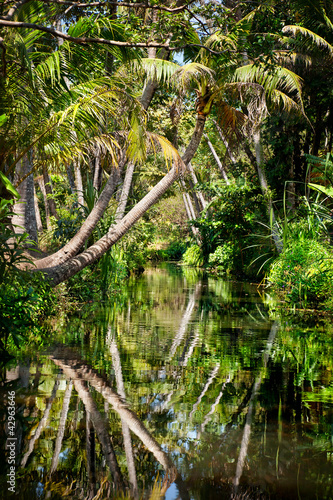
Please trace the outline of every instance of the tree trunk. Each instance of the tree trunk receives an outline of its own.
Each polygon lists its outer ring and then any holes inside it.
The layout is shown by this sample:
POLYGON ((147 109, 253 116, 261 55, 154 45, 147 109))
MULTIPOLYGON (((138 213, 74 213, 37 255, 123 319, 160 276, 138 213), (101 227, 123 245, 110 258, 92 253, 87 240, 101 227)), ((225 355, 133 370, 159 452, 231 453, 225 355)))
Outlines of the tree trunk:
POLYGON ((16 168, 16 183, 20 182, 17 187, 17 190, 21 197, 19 201, 16 201, 13 207, 13 211, 15 214, 12 218, 12 224, 14 225, 14 230, 17 235, 21 235, 25 232, 28 233, 28 238, 37 244, 38 240, 36 217, 34 199, 34 187, 33 174, 31 174, 21 182, 20 181, 27 173, 31 171, 31 167, 27 153, 19 163, 16 168), (22 226, 20 227, 15 227, 16 226, 22 226))
POLYGON ((79 255, 64 263, 48 268, 42 269, 54 285, 56 285, 66 280, 97 260, 117 242, 142 216, 149 208, 155 204, 158 200, 179 177, 184 168, 184 164, 188 164, 193 157, 199 145, 203 132, 206 119, 206 116, 198 114, 194 131, 189 144, 183 156, 181 161, 174 165, 164 177, 141 201, 137 203, 125 217, 116 225, 110 228, 109 232, 93 245, 79 255))
MULTIPOLYGON (((182 195, 185 208, 185 209, 187 216, 188 220, 191 220, 192 218, 190 209, 188 205, 187 198, 185 192, 183 192, 182 195)), ((193 228, 192 231, 193 233, 193 228)))
POLYGON ((229 144, 216 120, 213 120, 221 139, 225 146, 231 161, 234 165, 236 163, 236 159, 229 145, 229 144))
POLYGON ((278 253, 281 253, 283 249, 283 242, 280 237, 277 230, 277 224, 273 206, 271 198, 265 173, 263 169, 264 161, 263 151, 260 133, 260 129, 261 128, 257 127, 253 134, 253 138, 255 150, 257 167, 258 176, 260 185, 262 192, 268 199, 267 204, 268 217, 271 222, 272 230, 272 235, 274 243, 278 253))
MULTIPOLYGON (((144 109, 147 110, 156 91, 158 87, 158 83, 154 80, 148 80, 142 94, 140 101, 144 109)), ((152 59, 156 59, 156 48, 150 46, 147 51, 148 58, 152 59)), ((152 12, 153 17, 152 21, 155 22, 157 21, 158 13, 156 9, 152 12)), ((167 53, 164 49, 160 58, 163 59, 167 57, 167 53)))
POLYGON ((194 185, 191 179, 187 179, 189 184, 191 193, 193 198, 196 210, 196 215, 197 217, 200 216, 201 210, 199 199, 195 190, 194 189, 194 185))
POLYGON ((71 167, 69 166, 66 167, 67 176, 69 184, 72 194, 73 194, 76 192, 75 183, 71 167))
POLYGON ((223 165, 222 164, 214 148, 207 135, 208 134, 204 134, 205 139, 206 137, 207 143, 213 155, 216 162, 221 173, 223 178, 228 186, 230 183, 227 175, 223 165))
POLYGON ((80 229, 72 239, 64 247, 54 254, 50 256, 35 262, 37 269, 41 269, 45 267, 55 266, 65 262, 76 255, 79 250, 92 233, 98 222, 103 215, 115 190, 117 184, 120 178, 120 174, 125 163, 125 157, 123 157, 120 162, 117 169, 114 169, 109 178, 98 200, 93 209, 85 220, 80 229))
MULTIPOLYGON (((115 222, 118 223, 123 218, 125 211, 130 190, 132 182, 133 175, 135 164, 133 161, 130 161, 127 167, 124 181, 119 202, 116 212, 115 217, 115 222)), ((158 83, 153 80, 149 80, 146 85, 142 94, 140 101, 143 108, 147 110, 158 87, 158 83)), ((148 58, 155 59, 156 57, 156 48, 148 48, 148 58)), ((153 13, 154 20, 157 21, 157 12, 156 9, 153 13)), ((165 54, 162 54, 162 59, 168 54, 164 50, 165 54)))
POLYGON ((154 205, 157 201, 173 183, 178 178, 179 172, 177 168, 173 167, 169 172, 119 223, 110 229, 108 233, 85 251, 79 255, 64 263, 50 268, 41 269, 49 278, 54 286, 66 280, 97 260, 109 250, 115 243, 119 241, 124 234, 135 224, 150 207, 154 205))
POLYGON ((46 201, 48 205, 50 215, 56 218, 57 219, 59 218, 57 214, 55 202, 53 196, 53 191, 50 177, 47 169, 45 165, 43 168, 43 177, 46 194, 46 201))
POLYGON ((43 176, 42 176, 38 178, 38 183, 43 196, 45 212, 46 224, 47 230, 50 231, 52 230, 52 226, 50 218, 50 214, 49 205, 47 200, 47 196, 45 187, 44 180, 43 176))
POLYGON ((193 235, 195 238, 198 244, 200 243, 199 233, 198 228, 197 228, 190 222, 196 219, 196 217, 193 206, 192 201, 189 194, 186 190, 186 187, 183 181, 182 184, 181 182, 183 189, 184 187, 183 198, 185 208, 193 235))
POLYGON ((263 169, 264 161, 263 149, 261 139, 260 129, 258 127, 253 134, 253 139, 255 151, 257 170, 260 186, 264 194, 268 195, 268 185, 265 173, 263 169))
POLYGON ((34 204, 35 208, 36 220, 37 229, 38 233, 43 231, 43 229, 41 217, 39 208, 38 199, 36 192, 35 183, 34 184, 34 204))
MULTIPOLYGON (((196 185, 198 182, 194 169, 191 163, 191 161, 188 165, 188 168, 190 172, 194 185, 196 185)), ((207 204, 201 191, 198 191, 197 193, 199 201, 200 201, 202 209, 203 210, 205 209, 207 204)))
POLYGON ((132 182, 133 174, 135 166, 135 162, 130 161, 127 166, 126 172, 122 189, 121 194, 120 200, 115 214, 115 224, 119 223, 123 218, 126 207, 131 186, 132 182))
MULTIPOLYGON (((72 240, 55 254, 35 262, 37 269, 41 269, 51 266, 56 266, 64 263, 74 257, 82 246, 88 239, 104 213, 119 181, 127 159, 125 151, 122 151, 119 162, 118 168, 113 170, 96 204, 76 235, 72 239, 72 240)), ((156 89, 154 86, 148 90, 149 81, 143 93, 141 100, 144 109, 148 109, 149 106, 156 89)), ((74 193, 76 190, 70 167, 67 170, 68 178, 73 192, 72 186, 74 186, 74 193)))
POLYGON ((84 206, 83 188, 83 184, 81 171, 80 164, 79 160, 77 159, 74 164, 75 182, 76 191, 78 198, 78 203, 83 206, 84 206))
POLYGON ((243 146, 244 150, 249 159, 250 163, 256 172, 257 165, 256 158, 252 151, 251 150, 249 146, 245 141, 243 144, 243 146))
POLYGON ((100 147, 96 146, 95 151, 94 172, 93 186, 96 191, 99 192, 101 185, 101 177, 102 172, 101 163, 101 152, 100 147))

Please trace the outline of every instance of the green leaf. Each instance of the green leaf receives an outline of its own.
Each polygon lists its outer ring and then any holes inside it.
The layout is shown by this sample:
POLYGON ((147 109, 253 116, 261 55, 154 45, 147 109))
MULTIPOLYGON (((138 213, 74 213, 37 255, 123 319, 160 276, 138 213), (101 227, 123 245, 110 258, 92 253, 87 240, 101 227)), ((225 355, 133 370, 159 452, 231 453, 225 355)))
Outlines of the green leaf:
POLYGON ((1 172, 0 173, 0 178, 3 183, 8 191, 12 194, 17 198, 20 199, 21 197, 18 192, 14 187, 13 185, 5 175, 1 172))
POLYGON ((333 188, 331 187, 327 187, 317 184, 312 183, 308 183, 308 186, 312 189, 323 193, 327 196, 331 198, 333 198, 333 188))
POLYGON ((8 118, 5 114, 1 114, 3 115, 0 115, 0 127, 4 125, 7 122, 8 118))

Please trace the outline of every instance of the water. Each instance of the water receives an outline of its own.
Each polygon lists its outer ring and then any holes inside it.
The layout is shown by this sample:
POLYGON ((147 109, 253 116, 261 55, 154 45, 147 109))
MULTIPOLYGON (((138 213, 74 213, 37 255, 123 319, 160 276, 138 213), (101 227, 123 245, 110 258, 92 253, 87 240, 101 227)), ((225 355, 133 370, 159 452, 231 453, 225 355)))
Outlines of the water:
POLYGON ((54 344, 45 352, 32 352, 18 363, 14 361, 2 374, 1 394, 2 414, 1 448, 7 452, 1 456, 1 498, 41 499, 48 498, 134 498, 200 500, 240 498, 289 499, 333 499, 333 333, 330 323, 303 322, 299 316, 279 317, 274 310, 274 302, 254 285, 227 282, 200 276, 192 270, 170 266, 157 269, 148 269, 141 277, 131 280, 122 296, 106 304, 91 304, 69 322, 60 319, 54 322, 54 344), (14 434, 10 436, 8 413, 10 394, 14 394, 16 407, 14 434), (12 454, 15 458, 15 495, 9 492, 8 473, 12 454))

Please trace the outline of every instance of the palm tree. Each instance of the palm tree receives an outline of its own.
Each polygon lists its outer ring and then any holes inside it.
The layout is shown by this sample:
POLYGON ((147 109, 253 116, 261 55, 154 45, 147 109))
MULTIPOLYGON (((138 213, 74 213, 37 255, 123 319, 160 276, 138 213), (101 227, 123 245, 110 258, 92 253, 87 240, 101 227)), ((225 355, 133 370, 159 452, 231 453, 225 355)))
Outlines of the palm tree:
MULTIPOLYGON (((117 164, 117 151, 123 150, 124 144, 119 144, 119 137, 110 135, 109 125, 112 121, 112 130, 125 130, 127 142, 127 158, 144 159, 145 137, 154 142, 159 141, 172 164, 172 168, 154 188, 99 240, 78 256, 77 253, 90 236, 98 221, 104 213, 114 189, 114 177, 110 176, 106 186, 93 210, 76 236, 57 254, 39 262, 38 265, 55 285, 67 279, 98 259, 128 231, 133 225, 166 191, 178 178, 192 159, 200 143, 206 121, 214 103, 218 111, 219 121, 225 130, 235 130, 237 124, 245 120, 244 114, 230 104, 227 97, 229 92, 241 89, 241 84, 235 81, 235 75, 249 86, 254 74, 253 65, 243 65, 242 72, 234 73, 240 63, 238 49, 249 26, 251 15, 238 22, 227 37, 221 29, 208 38, 206 45, 210 55, 201 51, 198 55, 204 64, 190 63, 180 68, 178 64, 168 60, 147 58, 133 64, 136 78, 140 67, 144 70, 148 82, 142 95, 141 102, 145 109, 148 94, 152 97, 158 83, 162 82, 182 90, 195 91, 197 95, 196 106, 197 117, 193 132, 182 158, 174 147, 167 141, 145 132, 136 101, 132 99, 128 90, 129 79, 120 71, 113 73, 112 77, 101 77, 92 79, 88 82, 76 71, 74 80, 69 90, 62 79, 62 73, 58 69, 66 49, 66 43, 48 57, 44 56, 38 67, 38 80, 52 82, 51 89, 44 85, 40 94, 43 104, 37 118, 25 128, 27 138, 20 152, 13 155, 10 150, 1 164, 8 174, 27 152, 34 148, 34 169, 51 162, 52 165, 65 164, 80 156, 84 157, 89 149, 95 149, 97 144, 107 148, 109 153, 117 164), (226 47, 228 54, 214 58, 212 52, 226 47), (119 117, 119 107, 126 99, 125 117, 119 117), (127 102, 131 102, 133 111, 131 120, 127 102), (117 86, 117 78, 122 84, 117 86)), ((285 75, 280 69, 276 78, 264 78, 259 84, 265 91, 268 86, 272 96, 279 92, 279 98, 284 104, 291 101, 277 89, 285 75)), ((92 23, 86 20, 70 29, 80 35, 86 29, 92 29, 92 23)), ((254 75, 264 74, 265 70, 259 67, 254 75)), ((128 164, 127 171, 129 181, 131 172, 128 164)), ((93 66, 88 62, 89 71, 93 66)))

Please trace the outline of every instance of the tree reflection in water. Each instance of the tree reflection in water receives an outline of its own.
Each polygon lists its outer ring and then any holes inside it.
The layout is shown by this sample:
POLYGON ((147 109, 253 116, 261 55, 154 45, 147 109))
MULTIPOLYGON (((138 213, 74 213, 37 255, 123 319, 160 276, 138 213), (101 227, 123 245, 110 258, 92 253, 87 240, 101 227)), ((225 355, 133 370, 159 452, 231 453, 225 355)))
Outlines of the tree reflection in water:
MULTIPOLYGON (((124 491, 125 488, 123 480, 106 426, 106 422, 98 411, 95 403, 87 388, 84 384, 86 381, 93 388, 102 395, 104 399, 110 403, 121 419, 135 435, 139 437, 148 450, 154 455, 166 471, 166 479, 161 490, 173 482, 177 484, 178 490, 182 492, 182 498, 186 500, 189 498, 179 473, 169 457, 132 410, 130 410, 124 398, 119 395, 99 374, 88 365, 79 360, 70 349, 63 347, 53 353, 51 358, 69 380, 73 380, 75 389, 90 415, 95 430, 103 449, 103 453, 113 478, 113 485, 115 492, 124 491)), ((118 384, 124 395, 121 385, 121 366, 118 364, 118 384)), ((137 482, 133 480, 133 475, 136 471, 131 470, 132 463, 129 465, 131 486, 137 482)), ((113 338, 111 341, 111 348, 115 354, 116 345, 113 338)), ((127 453, 128 456, 133 453, 127 453)))
MULTIPOLYGON (((228 500, 232 497, 278 500, 311 499, 331 500, 333 488, 332 424, 333 420, 333 361, 332 329, 329 324, 302 324, 297 317, 280 317, 280 328, 256 289, 248 286, 212 280, 187 272, 171 275, 159 270, 149 272, 133 282, 119 303, 89 309, 59 330, 59 341, 51 356, 36 354, 5 373, 0 391, 15 390, 17 394, 17 463, 23 465, 18 472, 18 498, 33 500, 69 498, 90 500, 99 498, 164 499, 165 493, 168 500, 228 500)), ((0 498, 6 499, 6 488, 1 488, 0 498)), ((5 432, 0 434, 1 446, 5 443, 5 432)), ((4 472, 6 456, 0 459, 4 472)), ((5 485, 5 472, 0 478, 5 485)))

